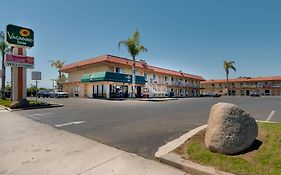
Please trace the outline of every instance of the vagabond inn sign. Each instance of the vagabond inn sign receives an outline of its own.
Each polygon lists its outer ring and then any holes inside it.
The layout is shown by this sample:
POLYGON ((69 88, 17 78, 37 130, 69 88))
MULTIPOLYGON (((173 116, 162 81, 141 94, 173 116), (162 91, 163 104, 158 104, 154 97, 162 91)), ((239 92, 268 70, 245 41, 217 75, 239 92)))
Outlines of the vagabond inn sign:
POLYGON ((10 24, 8 24, 6 30, 6 42, 10 45, 22 47, 25 47, 30 48, 34 46, 34 34, 33 30, 26 28, 10 24))

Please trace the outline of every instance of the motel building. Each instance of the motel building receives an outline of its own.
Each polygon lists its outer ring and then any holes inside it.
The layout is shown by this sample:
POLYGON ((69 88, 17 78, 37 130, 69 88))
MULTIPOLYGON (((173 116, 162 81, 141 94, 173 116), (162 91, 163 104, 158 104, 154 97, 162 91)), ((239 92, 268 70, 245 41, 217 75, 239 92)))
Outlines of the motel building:
MULTIPOLYGON (((97 57, 66 65, 59 70, 62 72, 68 74, 68 81, 63 84, 63 89, 70 94, 68 96, 75 96, 93 98, 126 98, 132 96, 132 78, 131 74, 132 70, 132 60, 112 55, 103 55, 97 57)), ((136 86, 135 91, 136 97, 177 97, 200 96, 200 82, 205 80, 201 76, 193 75, 178 71, 170 70, 149 65, 143 60, 139 61, 136 61, 136 86)))
POLYGON ((270 77, 242 77, 233 79, 229 79, 228 84, 228 86, 227 85, 226 79, 218 80, 209 80, 201 82, 201 88, 200 93, 205 95, 211 93, 215 93, 223 95, 227 95, 227 92, 232 96, 250 96, 252 92, 253 93, 257 93, 263 96, 281 96, 281 76, 274 76, 270 77), (228 92, 226 87, 229 87, 229 88, 228 92))

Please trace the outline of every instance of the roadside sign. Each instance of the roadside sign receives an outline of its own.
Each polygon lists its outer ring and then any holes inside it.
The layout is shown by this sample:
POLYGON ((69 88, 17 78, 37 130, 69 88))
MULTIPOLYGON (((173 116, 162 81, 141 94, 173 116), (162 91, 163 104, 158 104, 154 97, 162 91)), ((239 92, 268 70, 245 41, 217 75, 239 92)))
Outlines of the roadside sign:
POLYGON ((32 80, 41 80, 41 72, 37 71, 32 71, 32 80))
POLYGON ((10 66, 10 67, 14 66, 15 67, 25 67, 23 68, 33 69, 34 67, 34 57, 27 56, 15 55, 9 54, 5 54, 5 66, 10 66))
POLYGON ((10 24, 8 24, 6 30, 6 42, 10 45, 14 46, 25 47, 30 48, 34 46, 34 34, 33 30, 26 28, 10 24))

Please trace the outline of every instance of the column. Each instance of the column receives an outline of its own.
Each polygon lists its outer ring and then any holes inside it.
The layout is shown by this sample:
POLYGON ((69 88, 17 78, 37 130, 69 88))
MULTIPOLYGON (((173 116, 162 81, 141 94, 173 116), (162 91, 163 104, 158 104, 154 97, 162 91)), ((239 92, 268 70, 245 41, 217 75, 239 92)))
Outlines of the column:
MULTIPOLYGON (((12 83, 11 81, 12 87, 12 101, 18 101, 26 98, 27 86, 27 80, 26 75, 27 71, 26 68, 20 67, 14 67, 14 65, 11 69, 12 77, 12 83)), ((21 55, 26 56, 26 49, 24 48, 20 48, 16 47, 12 49, 12 54, 17 55, 21 55)))
POLYGON ((106 98, 109 99, 110 97, 110 85, 108 84, 106 84, 105 87, 106 98))

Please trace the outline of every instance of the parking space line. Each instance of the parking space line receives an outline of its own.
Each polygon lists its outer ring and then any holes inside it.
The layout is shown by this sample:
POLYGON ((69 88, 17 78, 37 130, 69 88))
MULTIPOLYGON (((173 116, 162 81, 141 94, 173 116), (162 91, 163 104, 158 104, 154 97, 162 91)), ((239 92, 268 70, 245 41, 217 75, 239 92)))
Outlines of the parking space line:
POLYGON ((276 111, 274 110, 272 111, 271 112, 267 118, 266 121, 270 121, 274 115, 276 111))
POLYGON ((80 124, 85 122, 87 121, 73 121, 75 122, 71 122, 62 124, 55 125, 55 127, 60 127, 70 125, 76 124, 74 125, 80 124))
POLYGON ((32 114, 33 116, 37 116, 50 115, 54 113, 37 113, 36 114, 32 114))

